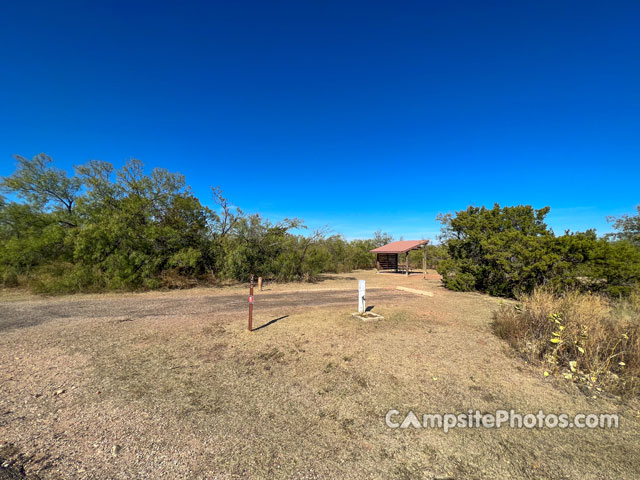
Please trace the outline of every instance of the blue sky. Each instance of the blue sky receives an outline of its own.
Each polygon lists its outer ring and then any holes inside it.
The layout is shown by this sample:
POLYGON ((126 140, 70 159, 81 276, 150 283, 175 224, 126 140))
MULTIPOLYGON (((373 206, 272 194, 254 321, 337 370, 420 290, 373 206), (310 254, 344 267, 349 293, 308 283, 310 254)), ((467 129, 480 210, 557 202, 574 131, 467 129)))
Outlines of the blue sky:
POLYGON ((149 165, 182 172, 201 200, 208 201, 208 185, 220 185, 231 200, 245 210, 275 219, 298 216, 314 227, 326 225, 350 238, 365 237, 380 229, 405 238, 434 238, 439 229, 435 214, 463 209, 468 205, 551 205, 548 223, 558 232, 596 227, 601 234, 609 230, 605 216, 631 213, 640 200, 640 3, 571 1, 511 2, 299 2, 143 2, 129 1, 35 2, 2 2, 0 15, 0 176, 13 172, 13 154, 31 156, 44 151, 65 169, 95 158, 121 165, 131 156, 149 165))

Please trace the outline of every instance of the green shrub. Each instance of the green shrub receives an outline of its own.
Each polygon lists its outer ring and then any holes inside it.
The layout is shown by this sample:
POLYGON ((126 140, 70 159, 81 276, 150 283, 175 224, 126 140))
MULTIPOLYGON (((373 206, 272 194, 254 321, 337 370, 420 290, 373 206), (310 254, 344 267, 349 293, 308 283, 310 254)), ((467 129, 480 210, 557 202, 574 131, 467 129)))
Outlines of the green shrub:
POLYGON ((0 272, 0 286, 7 288, 19 286, 19 278, 17 269, 13 267, 9 266, 5 266, 0 272))
POLYGON ((529 293, 539 286, 544 286, 561 291, 568 288, 605 293, 614 297, 628 295, 640 280, 640 247, 628 240, 611 241, 606 238, 598 238, 593 230, 556 237, 543 221, 550 208, 535 210, 531 206, 501 207, 497 204, 491 209, 473 207, 440 218, 443 224, 443 238, 448 257, 438 262, 438 270, 443 277, 444 286, 453 290, 477 290, 499 296, 514 297, 522 293, 529 293))
POLYGON ((94 268, 63 262, 56 262, 36 268, 29 276, 28 285, 35 293, 54 295, 70 293, 87 292, 97 292, 108 288, 108 284, 98 271, 94 268))

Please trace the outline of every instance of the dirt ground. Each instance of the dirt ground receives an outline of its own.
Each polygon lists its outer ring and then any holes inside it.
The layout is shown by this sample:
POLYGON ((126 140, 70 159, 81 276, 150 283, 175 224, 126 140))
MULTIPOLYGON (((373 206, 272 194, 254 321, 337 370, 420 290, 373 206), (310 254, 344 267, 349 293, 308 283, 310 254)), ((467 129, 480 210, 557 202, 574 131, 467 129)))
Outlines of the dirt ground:
POLYGON ((404 276, 361 271, 343 275, 328 275, 316 284, 269 285, 256 295, 254 333, 246 332, 248 289, 243 286, 216 289, 40 298, 13 291, 0 294, 0 477, 128 479, 147 478, 182 479, 282 478, 519 479, 601 479, 640 478, 640 406, 636 400, 622 400, 599 394, 594 399, 563 379, 542 376, 542 367, 528 365, 490 332, 491 314, 500 300, 486 296, 444 291, 436 274, 404 276), (385 425, 385 414, 392 408, 404 413, 464 413, 475 408, 485 413, 513 409, 522 413, 617 413, 620 417, 618 429, 454 429, 446 433, 438 429, 391 429, 385 425), (367 280, 367 303, 386 320, 363 322, 350 316, 356 308, 357 279, 367 280), (428 291, 432 297, 396 290, 397 285, 428 291))

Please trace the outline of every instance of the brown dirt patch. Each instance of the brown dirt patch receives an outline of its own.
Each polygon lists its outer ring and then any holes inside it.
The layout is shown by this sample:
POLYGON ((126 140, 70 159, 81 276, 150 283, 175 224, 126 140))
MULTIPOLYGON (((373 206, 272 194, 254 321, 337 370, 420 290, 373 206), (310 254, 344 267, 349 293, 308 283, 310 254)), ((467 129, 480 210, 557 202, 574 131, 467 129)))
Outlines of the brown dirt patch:
POLYGON ((587 398, 571 384, 542 376, 542 372, 512 355, 504 343, 491 334, 488 324, 498 300, 477 294, 457 294, 441 289, 436 277, 377 275, 371 272, 358 272, 304 287, 304 292, 290 292, 296 285, 276 286, 257 294, 255 326, 270 324, 254 333, 246 332, 246 288, 175 292, 12 300, 1 304, 0 325, 5 325, 0 340, 0 380, 4 390, 0 400, 0 441, 10 462, 44 478, 431 478, 445 476, 461 479, 528 478, 534 479, 635 478, 640 464, 640 428, 637 402, 622 403, 610 397, 587 398), (446 434, 438 430, 390 430, 384 424, 384 414, 390 409, 423 413, 481 411, 513 408, 522 412, 613 412, 621 415, 619 430, 590 430, 458 429, 446 434), (356 278, 365 278, 370 288, 368 301, 386 320, 362 323, 350 316, 355 309, 356 278), (394 290, 397 285, 434 291, 432 298, 394 290))

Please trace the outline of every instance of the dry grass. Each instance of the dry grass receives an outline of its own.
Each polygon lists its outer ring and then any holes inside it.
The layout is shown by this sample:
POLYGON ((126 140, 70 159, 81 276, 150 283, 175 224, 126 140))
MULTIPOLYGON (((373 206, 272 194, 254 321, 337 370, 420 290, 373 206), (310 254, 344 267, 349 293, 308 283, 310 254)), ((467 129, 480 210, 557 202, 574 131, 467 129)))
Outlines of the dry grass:
POLYGON ((640 294, 636 293, 627 301, 612 302, 602 296, 572 292, 559 295, 541 289, 520 299, 521 303, 514 305, 504 305, 494 313, 493 327, 496 334, 507 341, 517 350, 525 355, 530 361, 543 363, 548 372, 561 374, 566 378, 580 383, 590 390, 603 388, 613 393, 632 395, 640 393, 640 300, 640 294))
MULTIPOLYGON (((11 453, 30 472, 46 478, 289 479, 315 478, 464 479, 530 479, 635 478, 639 461, 640 422, 635 418, 637 406, 602 397, 594 400, 543 377, 507 352, 504 343, 490 333, 489 322, 498 300, 481 295, 449 292, 441 288, 437 279, 356 273, 378 289, 369 298, 385 321, 365 323, 354 319, 356 283, 351 273, 304 286, 306 293, 348 288, 354 293, 354 305, 274 306, 266 309, 267 301, 295 285, 271 286, 256 296, 256 326, 269 325, 252 333, 246 332, 246 303, 238 311, 205 309, 203 305, 219 306, 235 287, 219 292, 206 289, 118 296, 122 309, 114 308, 114 294, 8 302, 5 312, 41 312, 46 305, 59 316, 29 327, 5 331, 0 338, 0 377, 4 395, 0 396, 0 455, 11 453), (589 430, 458 429, 450 432, 388 429, 383 422, 386 410, 393 409, 420 413, 482 411, 513 408, 522 412, 618 412, 622 417, 620 430, 589 430), (434 292, 433 298, 396 291, 398 285, 434 292)), ((245 287, 236 292, 246 302, 245 287)))

